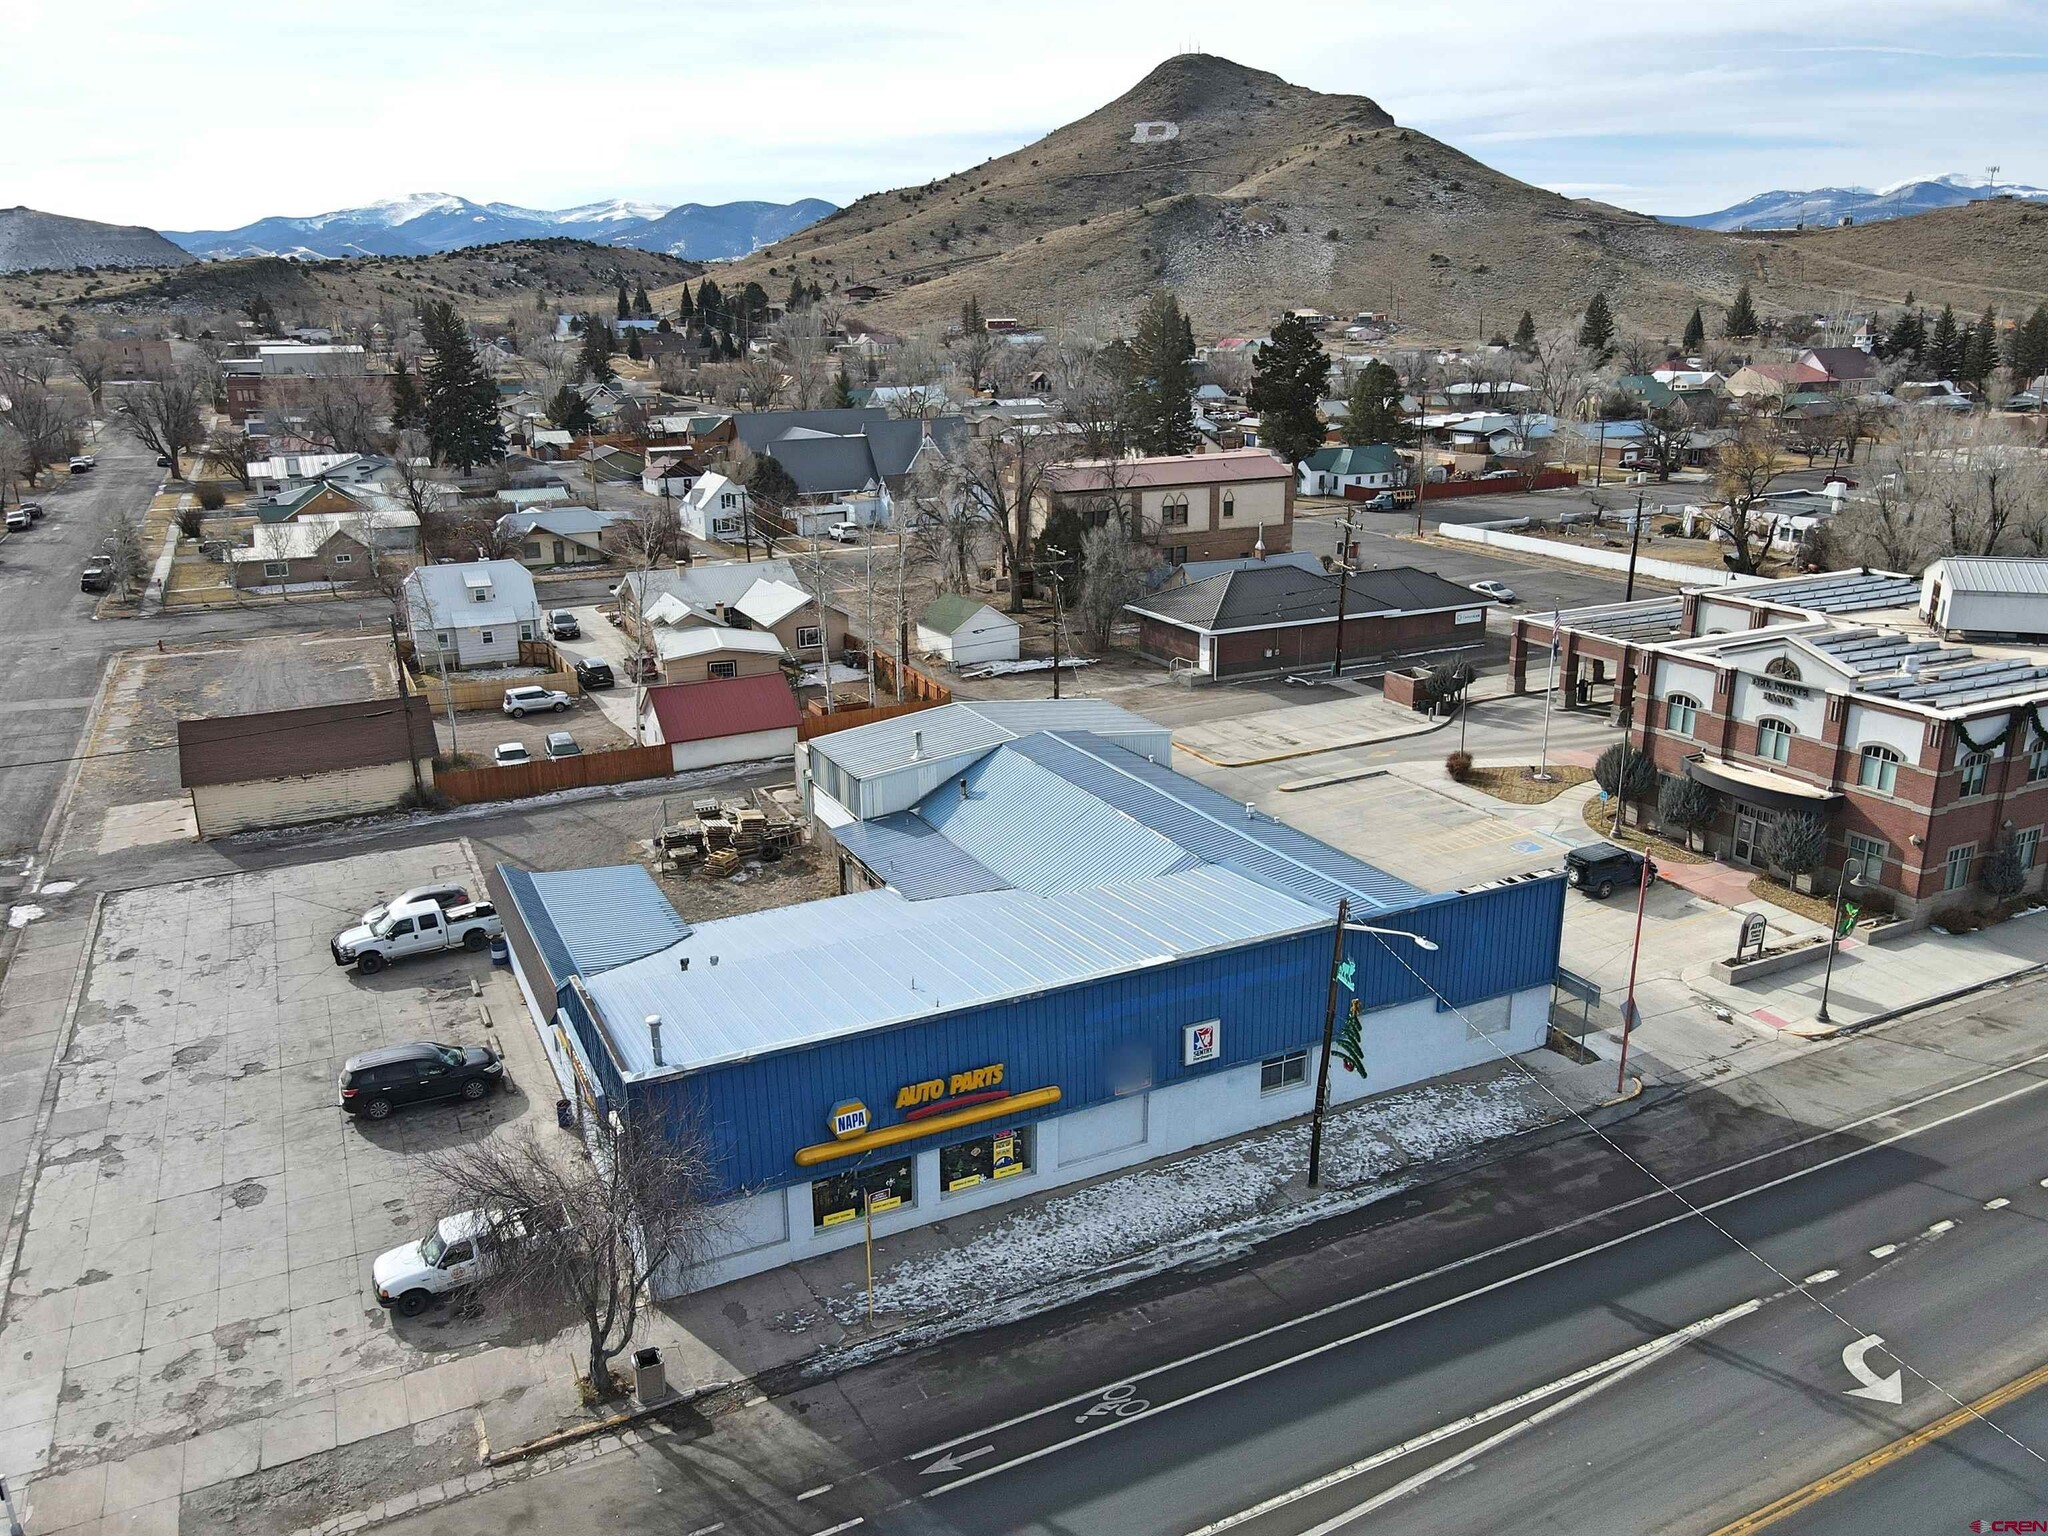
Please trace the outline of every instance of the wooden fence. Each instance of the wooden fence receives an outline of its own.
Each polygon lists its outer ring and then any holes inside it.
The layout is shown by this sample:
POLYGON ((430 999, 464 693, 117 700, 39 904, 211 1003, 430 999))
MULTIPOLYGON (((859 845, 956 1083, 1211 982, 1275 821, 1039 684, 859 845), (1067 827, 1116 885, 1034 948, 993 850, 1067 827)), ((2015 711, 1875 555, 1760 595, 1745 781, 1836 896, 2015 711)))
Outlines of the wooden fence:
POLYGON ((447 710, 451 694, 456 710, 500 708, 504 692, 511 687, 538 686, 580 697, 583 691, 575 673, 550 641, 519 641, 518 665, 546 668, 542 673, 479 679, 452 672, 445 684, 436 668, 422 668, 409 639, 400 640, 400 653, 407 667, 410 687, 438 712, 447 710))
POLYGON ((471 803, 528 797, 566 789, 622 783, 667 776, 673 772, 671 749, 666 745, 609 749, 558 759, 543 759, 520 765, 437 770, 434 776, 434 787, 453 802, 471 803))
MULTIPOLYGON (((934 705, 952 702, 953 694, 948 686, 911 666, 905 666, 903 696, 906 702, 915 700, 934 705)), ((877 649, 871 653, 877 696, 896 693, 896 664, 894 656, 877 649)))
POLYGON ((830 713, 814 712, 820 707, 813 705, 801 718, 799 724, 799 740, 806 740, 937 707, 937 701, 910 699, 905 702, 850 709, 839 709, 830 713))

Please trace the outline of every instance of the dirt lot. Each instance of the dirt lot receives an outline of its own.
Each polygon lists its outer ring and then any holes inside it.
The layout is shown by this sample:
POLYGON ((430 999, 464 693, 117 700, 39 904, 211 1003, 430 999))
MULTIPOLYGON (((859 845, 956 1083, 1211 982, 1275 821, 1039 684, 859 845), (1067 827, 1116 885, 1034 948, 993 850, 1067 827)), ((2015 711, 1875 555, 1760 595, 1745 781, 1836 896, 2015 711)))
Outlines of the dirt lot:
POLYGON ((473 764, 487 764, 498 743, 522 742, 536 759, 542 756, 546 737, 552 732, 567 730, 585 752, 632 745, 632 738, 587 700, 578 700, 569 710, 559 713, 549 712, 515 720, 498 709, 458 710, 452 731, 445 710, 437 719, 437 737, 444 754, 459 749, 473 764))
POLYGON ((179 784, 175 723, 181 718, 248 713, 391 695, 395 685, 388 640, 372 631, 328 630, 129 651, 116 659, 100 710, 90 724, 82 750, 87 754, 60 838, 60 856, 88 856, 191 836, 189 807, 179 784))

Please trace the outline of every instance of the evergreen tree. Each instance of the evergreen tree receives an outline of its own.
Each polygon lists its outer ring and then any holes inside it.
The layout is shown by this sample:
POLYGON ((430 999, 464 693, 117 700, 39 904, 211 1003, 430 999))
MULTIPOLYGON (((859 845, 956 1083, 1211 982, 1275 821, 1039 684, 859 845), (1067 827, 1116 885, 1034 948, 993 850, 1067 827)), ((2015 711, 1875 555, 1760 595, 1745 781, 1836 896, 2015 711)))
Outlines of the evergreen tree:
POLYGON ((1697 354, 1703 346, 1706 338, 1702 311, 1700 307, 1696 306, 1685 328, 1681 343, 1682 350, 1689 356, 1697 354))
POLYGON ((855 405, 849 381, 843 367, 835 375, 826 403, 827 408, 840 409, 848 409, 855 405))
POLYGON ((1999 353, 1996 310, 1988 305, 1979 321, 1967 333, 1964 341, 1962 375, 1964 379, 1981 391, 1998 365, 1999 353))
POLYGON ((2048 370, 2048 305, 2038 307, 2024 324, 2015 326, 2008 343, 2008 362, 2016 391, 2027 389, 2035 378, 2048 370))
POLYGON ((655 328, 658 334, 670 334, 674 333, 674 327, 668 317, 661 317, 658 321, 655 328))
POLYGON ((1754 306, 1749 285, 1745 282, 1739 288, 1735 299, 1726 312, 1724 324, 1724 334, 1731 338, 1744 339, 1756 336, 1759 330, 1759 322, 1754 306))
POLYGON ((1525 309, 1522 314, 1514 333, 1512 343, 1515 350, 1525 356, 1531 355, 1534 351, 1536 339, 1536 328, 1532 313, 1525 309))
POLYGON ((618 286, 616 304, 616 318, 622 320, 629 318, 632 312, 628 291, 625 282, 621 279, 618 286))
POLYGON ((503 456, 506 441, 498 419, 497 387, 482 368, 467 328, 450 301, 430 301, 422 311, 422 325, 431 356, 426 368, 421 413, 433 458, 466 473, 480 463, 494 462, 503 456))
POLYGON ((1613 354, 1614 323, 1610 305, 1605 293, 1601 291, 1594 295, 1585 312, 1577 336, 1578 345, 1604 364, 1613 354))
POLYGON ((1301 319, 1290 315, 1272 328, 1270 339, 1255 357, 1253 379, 1246 397, 1248 405, 1259 413, 1261 443, 1292 466, 1298 475, 1301 462, 1323 445, 1325 433, 1319 406, 1328 385, 1330 361, 1314 331, 1301 319))
POLYGON ((637 362, 643 360, 644 352, 640 338, 639 329, 635 328, 627 331, 626 354, 629 359, 637 362))
POLYGON ((1889 329, 1879 350, 1885 358, 1919 362, 1926 347, 1928 338, 1924 317, 1916 310, 1908 308, 1902 310, 1889 329))
POLYGON ((601 383, 610 383, 615 376, 610 361, 613 350, 613 338, 609 327, 598 317, 594 315, 586 318, 578 361, 579 379, 589 379, 601 383))
POLYGON ((391 419, 394 430, 401 432, 418 428, 422 423, 422 404, 414 377, 405 360, 401 358, 392 381, 391 394, 391 419))
POLYGON ((1145 455, 1181 454, 1193 451, 1198 440, 1193 421, 1194 374, 1185 318, 1172 294, 1162 289, 1155 293, 1141 316, 1131 350, 1132 363, 1127 380, 1125 412, 1132 442, 1145 455))
POLYGON ((698 314, 706 326, 716 330, 725 327, 724 301, 722 292, 714 280, 707 278, 699 285, 696 302, 698 314))
POLYGON ((593 430, 595 422, 587 402, 571 386, 563 385, 549 400, 545 408, 548 418, 556 428, 578 435, 586 434, 593 430))
POLYGON ((1932 330, 1925 351, 1924 359, 1940 378, 1954 379, 1961 373, 1963 361, 1963 339, 1957 324, 1952 305, 1945 305, 1932 330))
POLYGON ((808 296, 809 302, 814 303, 821 302, 824 296, 821 287, 814 279, 808 286, 808 296))
POLYGON ((682 286, 678 316, 679 320, 686 323, 692 319, 694 312, 692 296, 687 281, 682 286))
POLYGON ((790 292, 785 304, 786 312, 793 313, 804 307, 807 302, 806 291, 800 278, 793 278, 790 292))
POLYGON ((961 331, 964 336, 972 336, 985 330, 984 316, 977 295, 970 295, 962 305, 960 316, 961 331))
POLYGON ((1408 427, 1402 415, 1402 384, 1395 369, 1375 359, 1353 375, 1345 400, 1345 411, 1340 429, 1345 444, 1354 446, 1384 443, 1399 443, 1408 440, 1408 427))
POLYGON ((736 361, 741 357, 741 352, 730 329, 726 329, 721 334, 721 357, 726 361, 736 361))

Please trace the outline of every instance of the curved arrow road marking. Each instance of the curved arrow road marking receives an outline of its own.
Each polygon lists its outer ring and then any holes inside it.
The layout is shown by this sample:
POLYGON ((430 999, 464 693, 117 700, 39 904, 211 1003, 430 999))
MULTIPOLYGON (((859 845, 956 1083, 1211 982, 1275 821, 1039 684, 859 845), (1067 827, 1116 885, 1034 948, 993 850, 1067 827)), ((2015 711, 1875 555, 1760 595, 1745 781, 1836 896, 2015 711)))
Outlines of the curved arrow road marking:
POLYGON ((1883 1345, 1882 1336, 1865 1335, 1845 1346, 1842 1351, 1843 1364, 1861 1386, 1846 1391, 1846 1395, 1897 1405, 1903 1400, 1902 1371, 1896 1370, 1881 1379, 1866 1362, 1865 1355, 1872 1349, 1883 1345))

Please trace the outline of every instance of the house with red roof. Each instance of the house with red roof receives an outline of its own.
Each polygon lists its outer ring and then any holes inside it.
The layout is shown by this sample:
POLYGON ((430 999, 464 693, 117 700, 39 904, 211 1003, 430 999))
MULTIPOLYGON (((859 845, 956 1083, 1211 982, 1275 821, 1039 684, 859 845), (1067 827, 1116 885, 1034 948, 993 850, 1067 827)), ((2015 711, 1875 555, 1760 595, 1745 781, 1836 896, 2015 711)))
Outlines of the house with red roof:
POLYGON ((801 711, 785 678, 779 671, 760 675, 668 684, 647 688, 640 707, 641 740, 648 745, 669 745, 674 772, 733 764, 794 757, 801 711))

